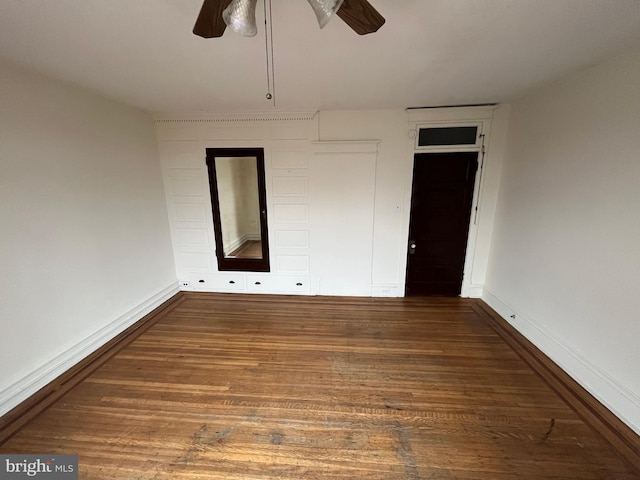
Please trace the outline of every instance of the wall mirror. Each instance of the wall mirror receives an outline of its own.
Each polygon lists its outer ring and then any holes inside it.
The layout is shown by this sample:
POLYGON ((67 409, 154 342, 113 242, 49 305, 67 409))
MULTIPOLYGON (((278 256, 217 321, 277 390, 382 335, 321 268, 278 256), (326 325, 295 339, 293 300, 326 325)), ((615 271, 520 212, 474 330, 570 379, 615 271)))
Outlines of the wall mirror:
POLYGON ((221 271, 256 271, 263 272, 271 270, 269 264, 267 218, 264 165, 264 150, 260 148, 206 148, 206 157, 210 186, 218 268, 221 271))

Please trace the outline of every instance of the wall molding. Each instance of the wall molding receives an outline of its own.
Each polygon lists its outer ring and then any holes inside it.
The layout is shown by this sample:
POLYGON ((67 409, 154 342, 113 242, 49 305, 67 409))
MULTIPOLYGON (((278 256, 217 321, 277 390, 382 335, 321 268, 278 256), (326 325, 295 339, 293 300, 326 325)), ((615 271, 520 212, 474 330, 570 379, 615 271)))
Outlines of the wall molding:
POLYGON ((632 413, 640 411, 640 398, 586 359, 565 345, 559 342, 537 322, 518 312, 510 305, 485 288, 481 300, 477 300, 477 310, 496 330, 500 335, 558 394, 584 421, 597 431, 638 471, 640 464, 640 426, 632 413))
POLYGON ((172 283, 158 291, 145 300, 72 347, 48 361, 5 389, 0 392, 0 416, 7 414, 11 415, 11 410, 20 405, 42 389, 56 380, 86 358, 90 356, 110 341, 125 331, 179 292, 178 283, 172 283))
POLYGON ((201 112, 197 113, 173 114, 158 114, 154 116, 155 123, 207 123, 248 122, 281 121, 302 121, 313 120, 319 111, 315 110, 313 111, 273 112, 238 112, 216 113, 205 113, 201 112))

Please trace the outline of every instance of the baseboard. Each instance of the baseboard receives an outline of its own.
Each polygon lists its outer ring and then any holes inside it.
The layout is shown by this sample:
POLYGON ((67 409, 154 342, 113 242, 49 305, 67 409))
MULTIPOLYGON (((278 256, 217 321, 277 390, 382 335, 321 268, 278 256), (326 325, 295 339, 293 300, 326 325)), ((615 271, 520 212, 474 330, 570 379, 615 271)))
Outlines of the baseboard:
POLYGON ((236 239, 227 245, 223 247, 225 252, 233 252, 249 241, 260 241, 261 239, 260 234, 243 234, 242 236, 236 239))
POLYGON ((240 237, 223 246, 224 252, 227 254, 236 250, 237 249, 247 240, 246 235, 244 235, 240 237))
POLYGON ((475 306, 478 313, 490 323, 497 332, 550 386, 584 421, 603 436, 630 465, 640 473, 640 438, 636 430, 638 426, 620 412, 619 407, 624 411, 640 411, 640 402, 637 397, 599 369, 564 345, 556 341, 536 323, 517 312, 513 308, 485 289, 481 300, 477 300, 475 306), (598 385, 598 393, 593 391, 593 387, 588 389, 584 386, 598 385), (611 408, 614 402, 619 409, 611 408))
POLYGON ((469 286, 469 298, 482 298, 483 292, 483 285, 473 285, 473 284, 469 286))
POLYGON ((44 365, 10 386, 0 393, 0 444, 28 421, 46 408, 127 344, 152 325, 159 318, 159 314, 174 306, 182 300, 178 285, 172 283, 126 313, 44 365))

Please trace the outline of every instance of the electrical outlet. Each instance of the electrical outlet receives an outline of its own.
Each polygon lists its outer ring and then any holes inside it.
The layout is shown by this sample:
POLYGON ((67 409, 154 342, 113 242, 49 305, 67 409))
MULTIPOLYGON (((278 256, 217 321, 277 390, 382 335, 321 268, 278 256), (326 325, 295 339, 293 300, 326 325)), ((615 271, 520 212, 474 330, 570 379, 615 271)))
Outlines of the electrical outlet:
POLYGON ((377 297, 389 297, 396 296, 396 287, 387 285, 380 286, 372 286, 372 296, 377 297))
POLYGON ((181 287, 186 288, 190 287, 190 281, 186 280, 185 281, 181 281, 180 284, 181 287))

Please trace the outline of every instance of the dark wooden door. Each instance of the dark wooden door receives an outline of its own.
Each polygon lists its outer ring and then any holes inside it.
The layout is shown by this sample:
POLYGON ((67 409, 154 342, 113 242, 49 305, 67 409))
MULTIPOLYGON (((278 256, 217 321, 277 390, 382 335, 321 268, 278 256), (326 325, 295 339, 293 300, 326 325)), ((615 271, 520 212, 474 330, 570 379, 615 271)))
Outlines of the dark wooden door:
POLYGON ((449 153, 416 153, 414 162, 406 287, 406 295, 431 295, 456 296, 460 294, 461 290, 475 179, 478 163, 478 152, 453 152, 449 153))

